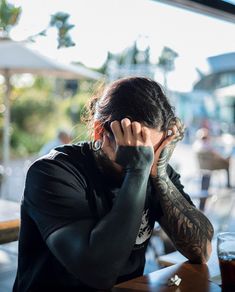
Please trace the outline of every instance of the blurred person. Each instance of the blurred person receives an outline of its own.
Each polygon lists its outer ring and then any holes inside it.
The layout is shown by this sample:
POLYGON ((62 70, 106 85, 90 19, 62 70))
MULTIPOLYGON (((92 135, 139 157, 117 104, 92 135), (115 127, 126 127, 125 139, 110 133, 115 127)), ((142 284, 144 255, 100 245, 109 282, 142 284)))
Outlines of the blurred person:
POLYGON ((68 130, 64 129, 59 129, 57 132, 56 138, 54 140, 50 141, 43 146, 39 152, 39 156, 42 156, 47 154, 53 149, 58 146, 67 144, 71 143, 72 138, 70 133, 68 130))
POLYGON ((213 151, 213 147, 211 142, 211 138, 209 134, 209 129, 205 127, 201 128, 196 131, 196 139, 193 144, 193 147, 196 152, 206 151, 210 150, 213 151))
MULTIPOLYGON (((211 140, 209 129, 205 128, 200 128, 196 133, 196 139, 194 143, 193 144, 193 148, 197 155, 198 161, 199 161, 199 165, 201 169, 210 170, 215 170, 222 169, 226 170, 227 178, 227 187, 231 188, 230 181, 230 173, 229 169, 230 163, 230 156, 226 157, 224 157, 218 152, 216 150, 211 140)), ((203 175, 202 180, 202 184, 201 186, 202 190, 208 190, 210 182, 211 177, 211 173, 207 173, 203 175)))
POLYGON ((18 269, 13 291, 82 291, 111 288, 115 284, 137 277, 143 274, 147 246, 156 221, 165 230, 177 249, 193 263, 205 263, 211 254, 211 240, 213 236, 213 228, 206 216, 196 209, 180 181, 180 176, 168 163, 175 146, 183 137, 183 126, 177 117, 158 83, 150 79, 139 77, 131 77, 118 80, 108 86, 101 97, 91 99, 89 123, 94 132, 94 141, 62 146, 34 162, 27 173, 25 189, 21 210, 21 225, 19 241, 18 269))

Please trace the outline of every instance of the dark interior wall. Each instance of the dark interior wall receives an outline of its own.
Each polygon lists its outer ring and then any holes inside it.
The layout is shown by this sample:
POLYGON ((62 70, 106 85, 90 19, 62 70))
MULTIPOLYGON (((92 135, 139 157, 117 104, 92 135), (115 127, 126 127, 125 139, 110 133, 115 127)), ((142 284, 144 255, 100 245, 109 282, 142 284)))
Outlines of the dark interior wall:
POLYGON ((164 3, 176 6, 194 11, 200 13, 204 14, 232 22, 235 22, 235 4, 232 4, 226 1, 218 0, 153 0, 155 1, 164 3))
POLYGON ((213 8, 217 10, 222 11, 235 15, 235 5, 228 2, 229 1, 213 0, 187 0, 184 2, 193 2, 201 5, 204 6, 213 8))

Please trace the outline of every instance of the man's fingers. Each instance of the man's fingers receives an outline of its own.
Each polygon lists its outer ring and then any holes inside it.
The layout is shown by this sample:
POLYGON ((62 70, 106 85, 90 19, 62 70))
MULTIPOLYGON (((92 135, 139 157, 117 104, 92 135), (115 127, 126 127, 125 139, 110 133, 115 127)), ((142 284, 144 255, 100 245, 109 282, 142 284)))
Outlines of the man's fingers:
POLYGON ((175 118, 175 124, 179 131, 180 132, 184 132, 185 128, 185 126, 179 118, 175 118))
POLYGON ((176 129, 172 128, 173 129, 169 129, 166 134, 166 137, 162 142, 158 148, 157 151, 160 150, 160 151, 166 146, 172 142, 177 136, 177 132, 176 129))
POLYGON ((180 128, 180 129, 176 126, 178 125, 174 125, 172 128, 172 131, 175 137, 174 138, 174 139, 176 142, 182 140, 184 136, 184 128, 180 128))
POLYGON ((139 122, 133 122, 132 125, 132 132, 135 142, 136 140, 136 145, 137 145, 142 142, 142 138, 141 133, 142 132, 141 125, 139 122))
POLYGON ((143 145, 148 146, 153 146, 151 141, 150 132, 149 128, 146 127, 141 125, 142 124, 136 121, 132 122, 131 123, 131 119, 125 118, 120 121, 113 121, 111 124, 111 128, 117 145, 135 146, 139 146, 143 145))
POLYGON ((123 140, 123 132, 119 121, 114 121, 111 123, 111 127, 115 140, 117 145, 123 145, 124 141, 123 140))
POLYGON ((171 129, 172 127, 176 127, 178 131, 177 139, 178 141, 183 139, 184 136, 185 126, 179 118, 176 117, 170 121, 170 123, 169 128, 171 129))
POLYGON ((173 125, 172 127, 168 129, 166 135, 166 139, 172 140, 171 141, 175 139, 179 136, 180 136, 180 133, 176 125, 173 125))
POLYGON ((172 132, 172 136, 173 135, 175 136, 179 134, 179 131, 177 126, 175 125, 171 128, 172 132))
POLYGON ((150 132, 148 128, 144 126, 142 128, 141 134, 142 132, 143 143, 146 145, 152 146, 152 143, 150 137, 150 132))
POLYGON ((125 118, 121 120, 121 124, 124 135, 124 141, 126 145, 131 145, 133 139, 132 130, 132 125, 130 119, 126 118, 125 118))

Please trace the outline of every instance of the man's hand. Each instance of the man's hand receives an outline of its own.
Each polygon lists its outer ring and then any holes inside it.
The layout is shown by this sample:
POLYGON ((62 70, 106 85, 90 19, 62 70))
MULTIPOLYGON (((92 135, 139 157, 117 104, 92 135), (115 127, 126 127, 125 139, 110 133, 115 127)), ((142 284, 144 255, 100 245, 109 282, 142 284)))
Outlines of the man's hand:
POLYGON ((148 128, 135 121, 131 122, 129 118, 125 118, 120 121, 113 121, 111 124, 111 128, 113 133, 114 139, 111 139, 108 134, 109 133, 104 132, 103 137, 102 149, 104 153, 108 156, 110 160, 119 164, 124 167, 139 167, 144 168, 140 164, 141 162, 151 166, 153 162, 153 147, 150 136, 150 132, 148 128))
POLYGON ((171 120, 171 121, 167 132, 166 132, 162 142, 158 148, 154 150, 154 163, 151 170, 151 176, 154 177, 158 176, 163 178, 166 174, 166 168, 169 160, 173 152, 177 142, 183 139, 184 135, 184 132, 185 128, 183 124, 178 117, 171 120))

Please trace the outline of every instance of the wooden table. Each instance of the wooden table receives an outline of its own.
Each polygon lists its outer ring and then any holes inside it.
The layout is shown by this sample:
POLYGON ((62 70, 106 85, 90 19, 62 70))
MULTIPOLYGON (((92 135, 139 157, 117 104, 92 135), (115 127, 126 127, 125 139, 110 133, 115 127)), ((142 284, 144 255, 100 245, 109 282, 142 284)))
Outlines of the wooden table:
MULTIPOLYGON (((158 262, 160 266, 165 267, 171 266, 175 264, 178 264, 183 263, 187 261, 187 258, 183 256, 180 252, 176 251, 171 253, 159 256, 158 258, 158 262)), ((215 264, 216 266, 218 263, 218 262, 216 250, 216 246, 217 242, 216 237, 212 240, 212 252, 209 260, 207 264, 210 266, 215 264)))
POLYGON ((139 277, 115 286, 111 291, 114 292, 135 291, 168 292, 214 292, 221 291, 221 287, 217 284, 211 281, 214 277, 220 275, 218 261, 216 253, 216 249, 213 249, 211 257, 207 264, 191 264, 187 262, 176 264, 162 269, 144 276, 139 277), (170 278, 174 276, 176 273, 182 280, 179 286, 168 286, 167 282, 170 278))
POLYGON ((220 292, 221 290, 220 286, 210 281, 209 282, 210 273, 207 265, 195 265, 183 263, 171 266, 144 276, 133 279, 115 286, 111 291, 113 292, 132 291, 140 291, 171 292, 173 291, 178 292, 220 292), (179 287, 175 286, 167 286, 168 279, 175 275, 176 273, 182 280, 179 287))
POLYGON ((20 204, 18 203, 6 200, 0 199, 0 244, 9 242, 17 240, 18 238, 20 223, 20 204))

